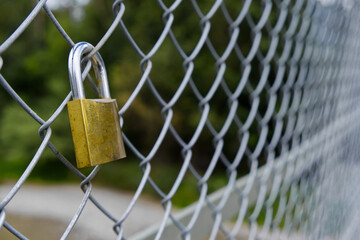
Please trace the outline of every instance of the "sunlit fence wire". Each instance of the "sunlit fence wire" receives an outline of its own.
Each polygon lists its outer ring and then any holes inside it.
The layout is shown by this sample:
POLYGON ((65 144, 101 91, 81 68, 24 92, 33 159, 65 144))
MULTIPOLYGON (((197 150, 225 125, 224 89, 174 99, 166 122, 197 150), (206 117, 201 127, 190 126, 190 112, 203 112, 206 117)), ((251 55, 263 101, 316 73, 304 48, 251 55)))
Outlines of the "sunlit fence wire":
MULTIPOLYGON (((138 57, 141 73, 132 92, 120 106, 120 122, 124 130, 123 135, 128 155, 137 157, 142 176, 126 210, 120 214, 110 212, 92 193, 92 179, 103 170, 101 166, 94 167, 90 174, 85 175, 74 167, 52 142, 57 136, 52 133, 52 124, 64 110, 67 102, 71 99, 71 93, 63 92, 64 99, 50 118, 42 119, 12 87, 12 78, 0 74, 0 85, 24 111, 41 125, 38 132, 42 140, 41 144, 17 182, 0 203, 0 228, 5 228, 20 239, 27 239, 6 218, 6 208, 42 158, 45 149, 49 148, 57 159, 81 180, 80 186, 84 196, 61 238, 66 240, 89 200, 98 207, 101 212, 114 222, 113 229, 115 239, 131 238, 136 239, 243 239, 320 239, 322 208, 317 207, 323 197, 321 189, 324 180, 321 173, 335 162, 345 158, 350 147, 349 142, 359 142, 359 69, 360 63, 359 34, 359 2, 349 0, 289 0, 281 1, 273 0, 213 1, 205 7, 196 1, 166 1, 145 0, 162 10, 157 19, 162 19, 162 25, 153 27, 160 30, 154 42, 138 39, 124 19, 125 15, 139 10, 135 8, 127 9, 127 1, 115 0, 112 6, 114 14, 113 21, 87 57, 102 49, 116 33, 124 36, 124 43, 131 45, 129 52, 138 57), (128 125, 135 124, 125 116, 134 107, 134 103, 146 90, 150 92, 150 98, 160 106, 161 126, 150 149, 144 150, 126 130, 128 125), (126 236, 126 220, 143 194, 144 186, 151 186, 160 198, 159 203, 163 208, 163 221, 132 236, 126 236), (177 145, 175 155, 183 160, 171 188, 165 191, 151 175, 152 170, 162 166, 152 164, 156 159, 158 152, 168 147, 167 138, 177 145), (151 74, 156 71, 161 73, 162 65, 152 60, 156 54, 165 54, 170 47, 174 54, 174 61, 183 72, 180 77, 176 74, 169 82, 177 87, 173 93, 164 93, 159 90, 159 81, 151 74), (172 200, 181 187, 184 177, 189 174, 195 179, 198 195, 196 202, 182 210, 174 211, 172 200), (197 117, 191 119, 193 128, 190 136, 184 137, 183 129, 174 123, 179 115, 188 114, 178 110, 178 105, 197 103, 197 117), (191 47, 182 45, 182 39, 186 38, 176 29, 187 22, 177 13, 180 8, 191 9, 187 12, 198 24, 183 27, 199 34, 191 47), (227 184, 210 194, 209 182, 215 171, 227 177, 227 184), (226 32, 214 32, 219 18, 226 24, 226 32), (203 162, 201 171, 194 164, 199 156, 203 162), (218 42, 218 34, 226 36, 226 43, 218 42), (206 66, 197 61, 206 56, 206 66), (198 149, 199 139, 207 144, 198 149), (185 95, 193 101, 181 102, 185 95), (214 122, 214 112, 222 119, 214 122), (146 49, 140 45, 144 43, 152 48, 146 49), (199 153, 207 146, 204 155, 199 153)), ((18 38, 32 24, 39 13, 45 12, 48 20, 56 27, 58 36, 72 46, 74 42, 71 35, 66 32, 44 0, 39 0, 15 31, 0 44, 0 56, 15 46, 18 38)), ((2 57, 0 64, 0 69, 6 69, 6 58, 2 57)), ((148 21, 145 15, 140 21, 148 21)))

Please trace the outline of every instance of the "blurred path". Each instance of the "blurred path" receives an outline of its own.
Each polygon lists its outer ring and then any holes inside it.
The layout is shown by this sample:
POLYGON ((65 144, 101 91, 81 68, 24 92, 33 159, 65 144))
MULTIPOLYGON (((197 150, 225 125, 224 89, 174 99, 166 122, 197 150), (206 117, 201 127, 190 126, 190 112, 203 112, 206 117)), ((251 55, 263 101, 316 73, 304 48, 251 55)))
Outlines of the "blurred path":
MULTIPOLYGON (((24 185, 6 208, 7 220, 27 237, 31 239, 48 239, 59 239, 76 211, 83 197, 83 193, 78 185, 31 185, 24 185)), ((73 231, 70 235, 69 239, 89 240, 98 239, 115 239, 116 237, 112 229, 113 222, 106 217, 94 205, 90 200, 88 202, 73 231)), ((163 210, 159 202, 155 203, 147 199, 140 199, 124 224, 124 228, 125 236, 130 236, 139 231, 161 220, 163 216, 163 210)), ((131 201, 132 194, 117 192, 96 186, 92 192, 96 199, 110 212, 115 215, 119 219, 131 201)), ((12 186, 11 184, 4 184, 0 186, 0 199, 3 199, 10 190, 12 186)), ((6 229, 0 229, 0 239, 10 239, 6 229)))

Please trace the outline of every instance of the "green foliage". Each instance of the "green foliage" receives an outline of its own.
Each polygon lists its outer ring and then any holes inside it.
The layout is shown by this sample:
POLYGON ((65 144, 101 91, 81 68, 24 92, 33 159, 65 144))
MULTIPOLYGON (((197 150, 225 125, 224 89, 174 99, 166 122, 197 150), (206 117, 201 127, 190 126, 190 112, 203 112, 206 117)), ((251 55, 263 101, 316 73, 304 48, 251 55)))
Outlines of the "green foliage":
POLYGON ((30 153, 34 154, 41 140, 40 138, 34 138, 34 132, 36 133, 37 129, 39 125, 29 116, 23 113, 20 107, 16 104, 10 104, 2 111, 2 115, 0 127, 1 135, 0 134, 1 147, 3 150, 1 155, 3 159, 14 160, 18 160, 28 158, 30 153))
MULTIPOLYGON (((23 100, 41 117, 46 121, 54 112, 70 91, 67 66, 68 56, 71 47, 62 37, 42 11, 24 32, 2 56, 4 63, 1 73, 23 100)), ((19 177, 42 142, 37 132, 40 125, 19 107, 4 91, 0 89, 0 178, 19 177)), ((131 46, 122 32, 118 28, 100 50, 107 68, 112 96, 116 98, 120 107, 124 105, 136 87, 143 73, 140 66, 141 59, 131 46)), ((129 109, 124 115, 124 131, 134 144, 145 155, 150 151, 163 126, 164 119, 161 113, 162 107, 152 94, 146 84, 129 109)), ((91 1, 84 9, 85 17, 79 21, 71 18, 71 8, 53 11, 62 26, 75 42, 86 41, 95 45, 107 30, 114 18, 109 1, 91 1)), ((165 27, 162 19, 163 9, 152 1, 126 1, 126 9, 123 19, 131 34, 145 54, 149 52, 165 27)), ((169 101, 177 90, 185 74, 182 58, 168 36, 161 47, 151 59, 152 65, 150 76, 155 87, 165 101, 169 101)), ((185 1, 174 12, 175 18, 172 28, 173 32, 186 54, 190 55, 201 36, 200 21, 189 1, 185 1)), ((188 86, 174 107, 174 115, 171 123, 185 141, 190 141, 201 118, 198 101, 188 86)), ((128 151, 129 159, 103 167, 97 179, 102 183, 107 185, 113 183, 123 189, 135 190, 142 175, 134 156, 128 151)), ((172 181, 161 181, 177 174, 179 163, 178 159, 180 150, 174 139, 169 137, 166 141, 166 147, 159 152, 151 174, 164 189, 170 189, 172 181)), ((35 3, 27 0, 5 1, 0 4, 0 43, 10 35, 29 13, 35 3), (15 15, 11 9, 16 9, 15 15)), ((207 47, 203 47, 194 62, 193 80, 203 96, 207 94, 217 73, 214 59, 207 47)), ((46 150, 40 159, 31 177, 35 179, 65 180, 69 178, 69 172, 50 151, 46 150)), ((51 141, 65 157, 74 162, 73 147, 66 110, 53 122, 51 141)), ((230 40, 228 26, 220 10, 211 21, 210 37, 220 56, 230 40)), ((192 161, 201 174, 205 171, 209 160, 213 153, 213 147, 209 146, 210 132, 206 129, 201 135, 194 149, 194 156, 192 161)), ((211 102, 209 120, 219 132, 229 111, 227 105, 227 97, 222 90, 218 90, 211 102)), ((235 89, 242 74, 239 70, 240 63, 233 52, 227 62, 225 80, 231 91, 235 89)), ((174 200, 179 206, 194 200, 194 178, 187 175, 180 187, 181 192, 186 196, 184 201, 180 196, 174 200)), ((235 155, 239 144, 236 129, 233 123, 225 140, 224 152, 231 158, 235 155)), ((251 45, 249 26, 243 26, 238 42, 243 52, 248 52, 251 45)), ((241 120, 245 122, 250 106, 247 92, 240 97, 238 114, 241 120)), ((226 177, 216 177, 216 173, 210 181, 214 181, 209 190, 213 191, 220 185, 226 184, 226 177)), ((241 4, 225 1, 233 18, 241 10, 241 4)), ((199 1, 201 10, 205 13, 211 8, 213 1, 199 1)), ((257 140, 256 125, 250 139, 250 149, 255 147, 257 140)), ((252 4, 251 11, 255 17, 259 14, 258 7, 252 4)), ((261 48, 267 48, 268 41, 261 41, 261 48)), ((255 72, 252 76, 256 80, 259 74, 255 72)))

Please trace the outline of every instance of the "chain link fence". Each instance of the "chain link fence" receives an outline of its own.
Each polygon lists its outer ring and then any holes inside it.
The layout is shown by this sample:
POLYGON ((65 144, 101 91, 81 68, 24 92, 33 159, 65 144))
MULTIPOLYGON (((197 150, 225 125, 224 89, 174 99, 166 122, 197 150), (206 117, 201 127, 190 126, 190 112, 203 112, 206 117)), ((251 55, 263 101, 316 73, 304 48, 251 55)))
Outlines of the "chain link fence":
MULTIPOLYGON (((66 239, 74 228, 85 207, 92 202, 113 224, 114 239, 322 239, 326 237, 339 237, 340 232, 326 233, 327 194, 331 188, 326 176, 339 162, 358 158, 359 126, 359 69, 360 63, 359 3, 351 0, 301 0, 185 1, 144 0, 150 5, 156 6, 157 11, 152 14, 145 14, 137 21, 153 23, 153 15, 163 22, 142 30, 150 33, 153 38, 141 39, 125 16, 144 9, 143 3, 137 7, 128 1, 115 0, 112 5, 114 17, 88 57, 110 45, 116 54, 116 46, 127 44, 128 48, 123 58, 134 58, 139 66, 132 90, 120 104, 119 114, 128 155, 137 159, 141 173, 132 199, 123 213, 113 213, 94 195, 92 181, 106 166, 95 166, 88 175, 81 172, 58 149, 53 141, 58 135, 52 132, 53 123, 65 110, 66 103, 71 99, 71 92, 63 92, 63 100, 49 118, 43 118, 13 89, 11 76, 2 74, 8 63, 6 53, 16 46, 17 40, 30 26, 40 24, 33 19, 45 13, 43 21, 51 22, 57 31, 53 33, 73 47, 75 41, 56 17, 56 7, 49 7, 46 0, 39 0, 30 13, 0 45, 0 82, 3 89, 34 121, 40 124, 38 132, 42 141, 34 156, 29 157, 29 164, 7 195, 0 199, 0 228, 4 228, 20 239, 27 239, 6 217, 7 206, 21 189, 33 170, 41 162, 45 148, 50 149, 56 159, 81 181, 80 188, 83 192, 83 198, 60 239, 66 239), (144 188, 150 186, 159 198, 158 203, 164 208, 162 221, 131 236, 126 234, 126 221, 143 194, 144 188), (154 129, 150 148, 146 149, 138 144, 137 137, 127 133, 128 126, 137 123, 127 114, 137 107, 136 101, 145 94, 148 101, 157 106, 157 125, 154 129), (164 190, 150 173, 161 164, 154 164, 160 152, 170 147, 178 167, 177 176, 171 180, 171 188, 164 190), (173 206, 173 198, 181 189, 184 177, 189 175, 194 179, 194 186, 197 190, 197 201, 181 210, 173 206), (174 73, 166 77, 169 85, 177 86, 173 92, 164 92, 158 77, 168 65, 182 69, 182 74, 174 73), (210 191, 211 180, 215 173, 226 177, 226 184, 210 191), (158 58, 170 53, 173 61, 162 63, 158 58), (122 36, 123 43, 111 41, 117 35, 122 36), (193 39, 190 45, 184 44, 184 39, 193 39), (176 124, 180 117, 186 124, 176 124), (195 107, 197 111, 189 111, 185 109, 195 107), (189 24, 189 18, 198 25, 189 24)), ((148 121, 146 112, 138 121, 148 121)))

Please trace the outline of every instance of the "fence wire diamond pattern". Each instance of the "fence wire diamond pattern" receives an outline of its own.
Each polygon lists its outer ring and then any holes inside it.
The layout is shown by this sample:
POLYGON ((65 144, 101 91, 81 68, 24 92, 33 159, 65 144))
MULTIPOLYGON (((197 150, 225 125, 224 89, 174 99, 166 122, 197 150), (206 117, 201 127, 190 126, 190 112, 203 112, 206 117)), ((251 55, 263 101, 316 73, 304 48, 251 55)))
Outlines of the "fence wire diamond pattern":
MULTIPOLYGON (((154 26, 154 32, 161 28, 154 43, 138 39, 124 17, 139 9, 128 7, 129 1, 114 0, 112 7, 114 15, 112 22, 87 58, 102 50, 115 34, 121 34, 131 47, 128 51, 137 57, 141 72, 131 93, 119 108, 120 122, 124 130, 123 135, 128 154, 137 157, 142 176, 126 210, 117 217, 92 194, 92 180, 102 169, 101 165, 94 167, 89 175, 85 175, 74 167, 50 140, 58 138, 52 131, 52 124, 64 110, 66 104, 71 98, 71 93, 64 93, 64 100, 48 119, 42 119, 12 87, 12 78, 0 74, 0 82, 3 89, 35 121, 41 125, 38 131, 42 141, 20 178, 0 203, 0 228, 4 228, 20 239, 28 239, 6 220, 6 208, 40 161, 46 148, 81 181, 80 186, 84 197, 60 239, 66 239, 75 226, 89 200, 105 215, 113 221, 114 239, 155 239, 238 239, 245 227, 249 229, 246 239, 321 239, 323 208, 318 207, 325 197, 322 189, 327 188, 322 173, 327 171, 353 147, 349 142, 359 142, 359 68, 359 5, 356 1, 274 0, 212 1, 205 12, 202 1, 166 1, 145 0, 160 9, 163 26, 154 26), (149 91, 152 99, 159 105, 162 124, 150 149, 146 152, 125 129, 133 123, 125 115, 134 107, 134 103, 145 91, 149 91), (163 220, 156 227, 133 236, 127 236, 124 224, 141 197, 145 186, 151 186, 160 198, 159 203, 163 208, 163 220), (168 137, 177 144, 177 155, 182 157, 181 166, 171 188, 164 192, 155 179, 151 178, 152 164, 160 150, 166 147, 168 137), (174 60, 184 72, 180 79, 175 73, 171 83, 178 88, 172 93, 163 94, 154 73, 163 67, 153 60, 157 54, 165 54, 168 48, 173 48, 174 60), (191 174, 195 179, 199 195, 195 203, 179 212, 174 210, 172 199, 179 189, 186 174, 191 174), (197 119, 191 135, 184 137, 183 130, 173 123, 184 112, 178 111, 178 106, 186 94, 197 106, 197 119), (197 144, 205 135, 208 148, 205 152, 209 154, 204 171, 199 171, 194 162, 198 156, 197 144), (209 181, 215 170, 228 177, 226 185, 211 194, 209 190, 209 181), (182 45, 185 36, 179 35, 178 27, 183 25, 199 34, 192 47, 182 45), (216 25, 219 18, 227 27, 226 43, 219 44, 216 25), (189 9, 188 16, 196 20, 198 26, 186 26, 186 17, 177 14, 180 8, 189 9), (213 111, 222 114, 222 125, 215 124, 212 117, 213 111), (201 66, 197 60, 205 56, 211 66, 201 66), (203 82, 199 76, 209 76, 203 82), (244 162, 249 167, 242 171, 244 162)), ((60 37, 72 47, 75 42, 59 22, 45 0, 40 0, 12 34, 0 44, 0 69, 6 68, 6 53, 29 26, 37 23, 33 20, 44 11, 60 37)), ((89 63, 84 70, 84 78, 90 68, 89 63)))

